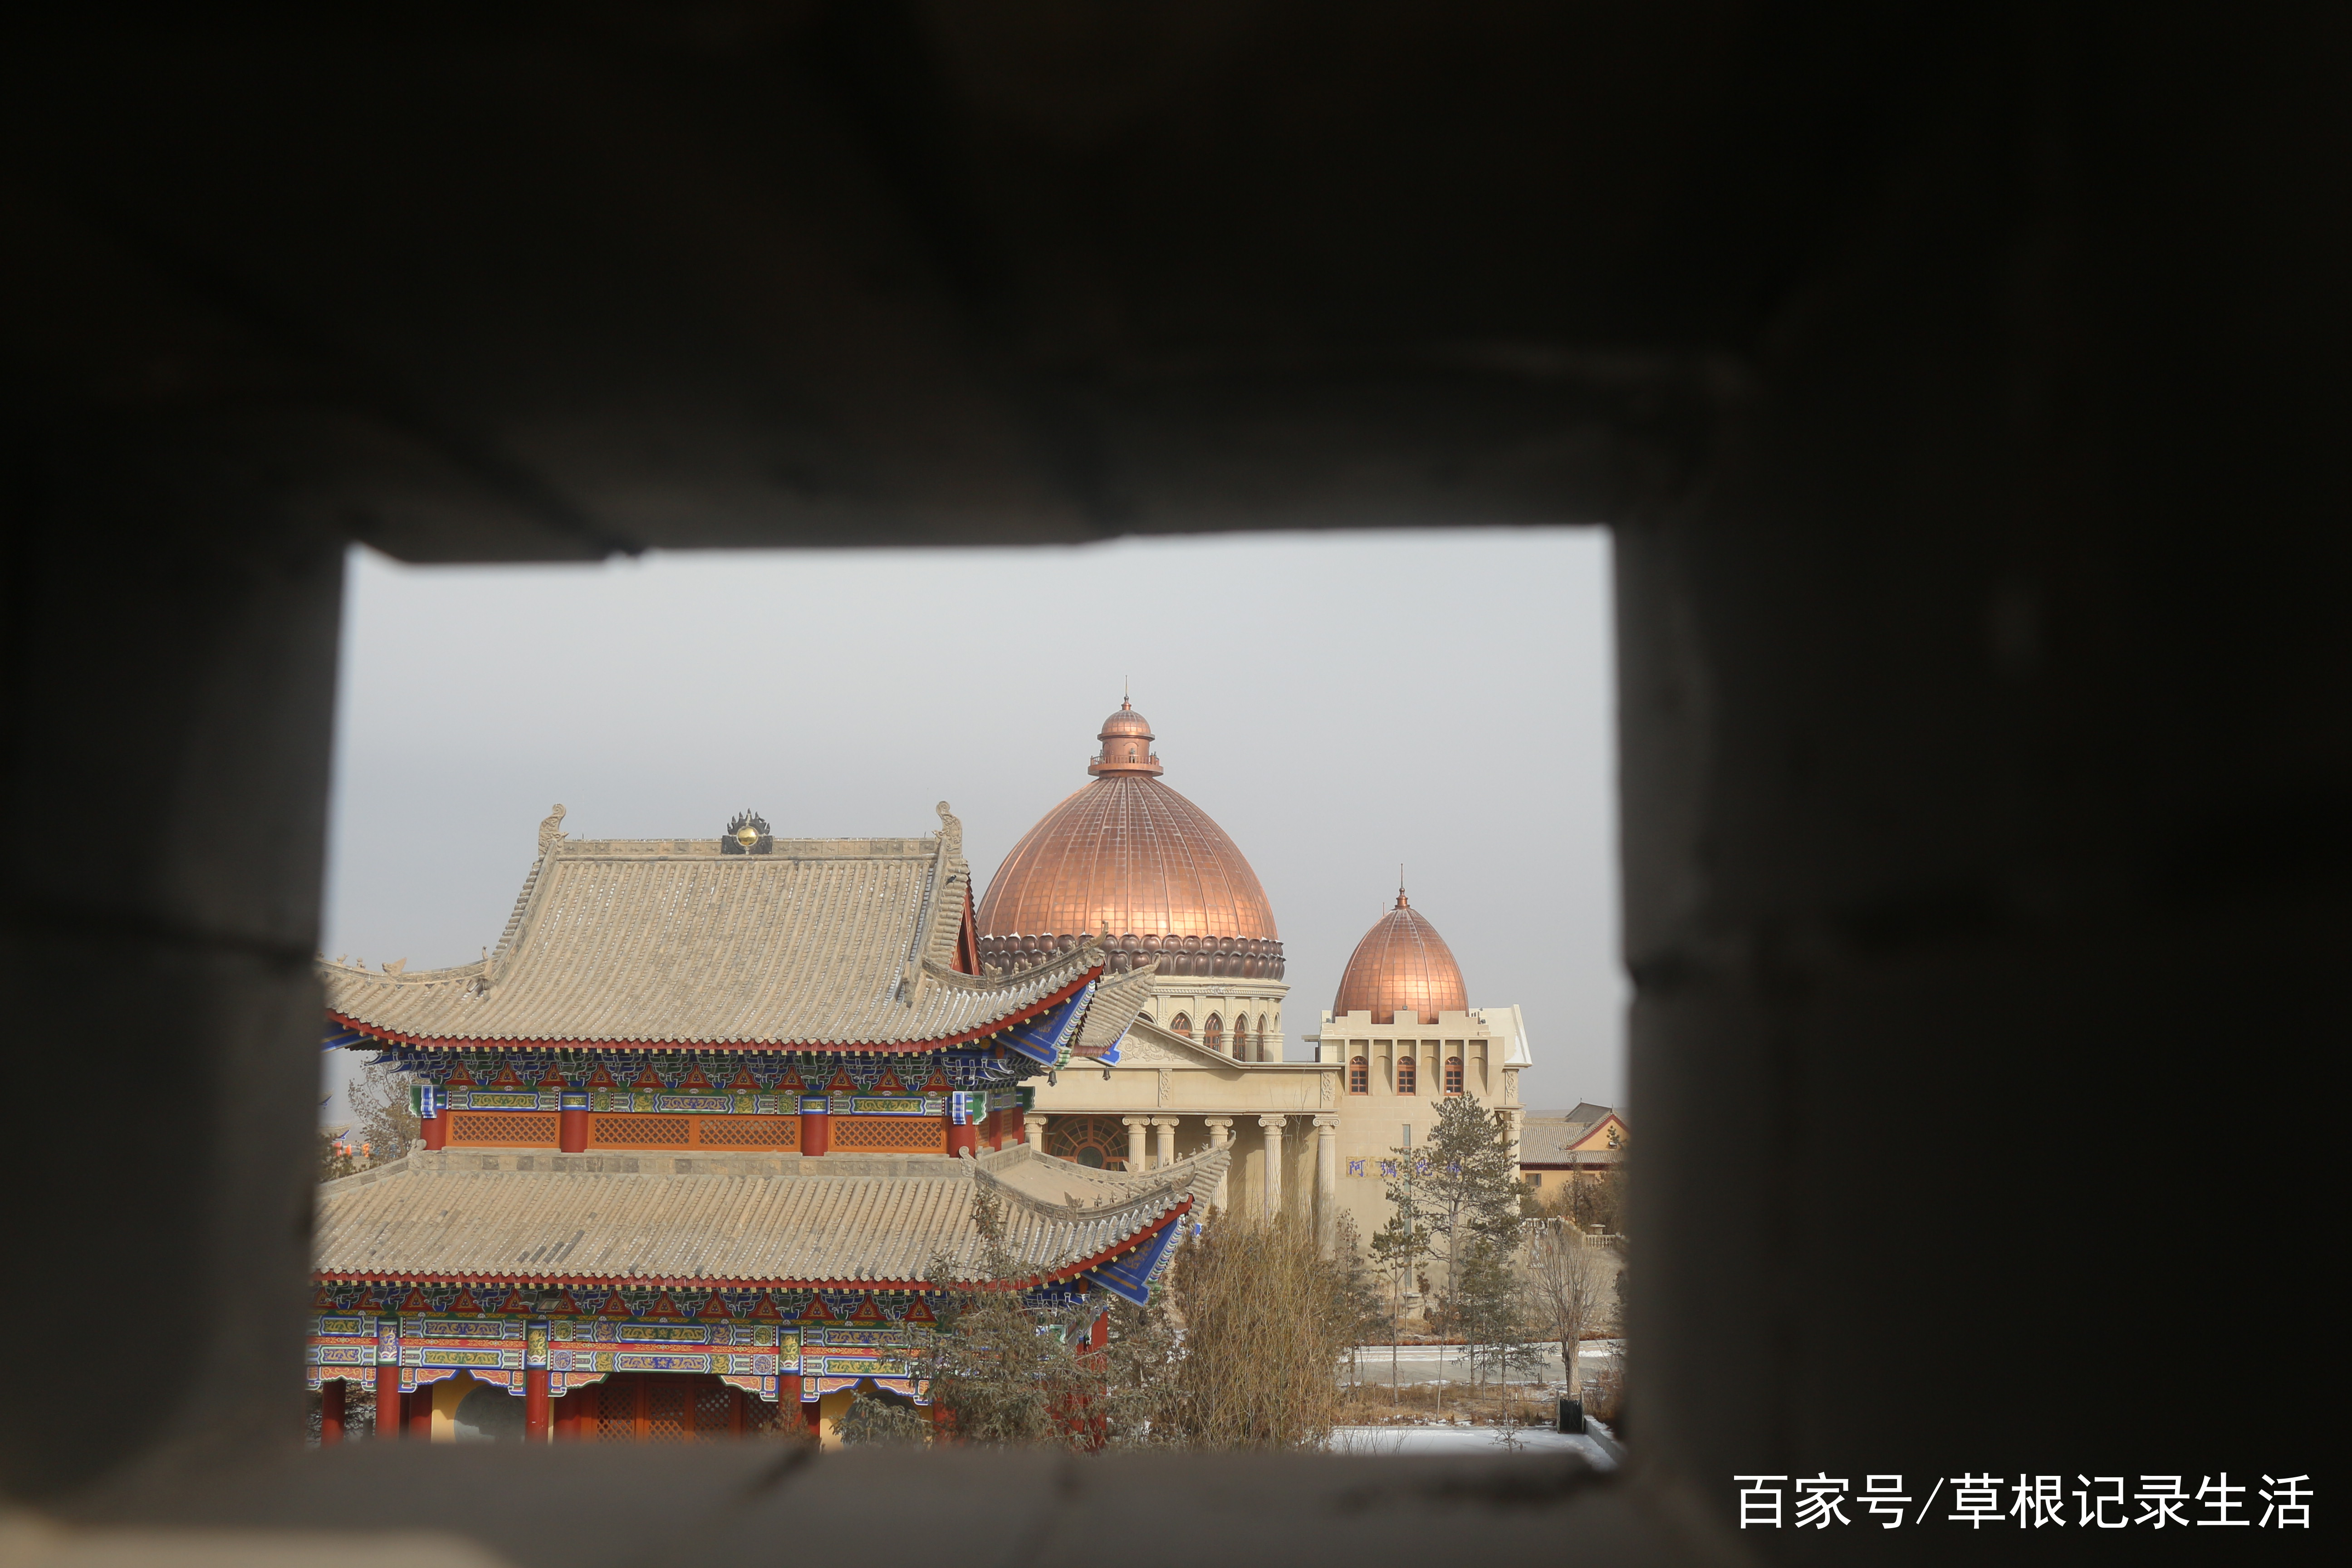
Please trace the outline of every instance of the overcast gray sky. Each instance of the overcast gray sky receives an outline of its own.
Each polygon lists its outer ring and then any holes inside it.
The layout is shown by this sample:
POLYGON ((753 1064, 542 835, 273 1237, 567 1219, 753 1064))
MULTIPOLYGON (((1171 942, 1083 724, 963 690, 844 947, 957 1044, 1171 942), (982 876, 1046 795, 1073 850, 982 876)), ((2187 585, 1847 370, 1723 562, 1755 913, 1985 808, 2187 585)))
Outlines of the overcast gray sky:
POLYGON ((578 837, 717 835, 738 808, 760 810, 782 837, 917 835, 935 829, 934 801, 951 802, 982 886, 1022 832, 1087 777, 1083 765, 1125 677, 1156 732, 1167 784, 1200 805, 1234 837, 1267 889, 1288 959, 1287 1050, 1300 1057, 1355 943, 1392 902, 1397 866, 1462 964, 1473 1005, 1521 1005, 1536 1060, 1522 1087, 1530 1107, 1621 1102, 1622 1077, 1608 542, 1599 530, 1206 536, 1027 550, 668 554, 572 567, 408 567, 355 550, 346 594, 324 951, 424 968, 471 961, 498 938, 551 803, 578 837))

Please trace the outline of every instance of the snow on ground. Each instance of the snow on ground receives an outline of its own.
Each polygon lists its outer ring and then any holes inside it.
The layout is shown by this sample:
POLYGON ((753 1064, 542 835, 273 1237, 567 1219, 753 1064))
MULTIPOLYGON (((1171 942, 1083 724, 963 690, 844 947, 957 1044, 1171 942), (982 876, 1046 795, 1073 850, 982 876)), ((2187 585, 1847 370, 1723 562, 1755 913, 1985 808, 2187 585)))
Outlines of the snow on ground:
MULTIPOLYGON (((1498 1454, 1507 1452, 1501 1427, 1451 1426, 1343 1426, 1333 1429, 1332 1451, 1357 1455, 1498 1454)), ((1596 1469, 1613 1469, 1616 1463, 1603 1445, 1590 1436, 1563 1434, 1541 1427, 1517 1429, 1516 1437, 1521 1451, 1531 1453, 1573 1452, 1584 1457, 1596 1469)))

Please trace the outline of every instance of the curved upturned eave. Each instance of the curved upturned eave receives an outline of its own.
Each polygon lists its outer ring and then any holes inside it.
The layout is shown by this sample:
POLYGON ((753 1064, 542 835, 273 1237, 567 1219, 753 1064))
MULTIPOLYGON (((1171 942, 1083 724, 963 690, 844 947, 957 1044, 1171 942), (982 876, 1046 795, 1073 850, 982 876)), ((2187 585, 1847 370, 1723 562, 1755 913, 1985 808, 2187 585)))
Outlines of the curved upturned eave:
POLYGON ((1105 972, 1099 963, 1087 968, 1058 990, 993 1020, 952 1035, 916 1040, 863 1040, 688 1038, 565 1038, 523 1036, 413 1035, 389 1028, 329 1007, 327 1017, 351 1029, 387 1043, 449 1049, 528 1047, 544 1050, 625 1050, 646 1051, 720 1049, 742 1051, 862 1051, 881 1054, 916 1054, 947 1048, 999 1033, 1057 1006, 1105 972))

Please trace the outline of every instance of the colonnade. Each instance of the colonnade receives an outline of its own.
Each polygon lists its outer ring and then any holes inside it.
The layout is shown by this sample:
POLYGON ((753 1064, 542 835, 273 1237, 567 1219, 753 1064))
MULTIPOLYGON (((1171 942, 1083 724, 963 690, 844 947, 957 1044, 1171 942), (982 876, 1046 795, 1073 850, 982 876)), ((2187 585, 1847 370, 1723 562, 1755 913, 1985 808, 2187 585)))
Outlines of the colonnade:
MULTIPOLYGON (((1255 1119, 1264 1144, 1263 1211, 1271 1217, 1285 1212, 1286 1143, 1293 1120, 1309 1124, 1314 1136, 1312 1215, 1318 1235, 1329 1240, 1337 1216, 1339 1116, 1332 1114, 1259 1114, 1255 1119)), ((1164 1167, 1176 1162, 1178 1131, 1185 1121, 1196 1119, 1206 1130, 1208 1148, 1232 1148, 1236 1121, 1247 1119, 1230 1115, 1187 1113, 1134 1113, 1118 1117, 1127 1132, 1127 1168, 1135 1172, 1164 1167)), ((1054 1112, 1026 1111, 1023 1134, 1026 1142, 1043 1150, 1054 1112)), ((1220 1177, 1212 1203, 1222 1208, 1232 1207, 1232 1170, 1220 1177)))

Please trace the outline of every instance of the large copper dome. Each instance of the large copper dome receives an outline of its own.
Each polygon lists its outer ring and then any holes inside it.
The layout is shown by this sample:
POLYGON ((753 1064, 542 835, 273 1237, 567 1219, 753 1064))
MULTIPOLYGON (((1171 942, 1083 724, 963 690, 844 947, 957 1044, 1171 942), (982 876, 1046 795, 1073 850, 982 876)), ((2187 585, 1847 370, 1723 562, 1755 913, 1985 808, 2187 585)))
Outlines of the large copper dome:
POLYGON ((1433 1024, 1442 1011, 1467 1011, 1466 990, 1460 968, 1436 929, 1411 907, 1402 888, 1394 908, 1360 940, 1344 972, 1332 1009, 1336 1015, 1368 1011, 1375 1023, 1412 1022, 1433 1024))
POLYGON ((981 954, 990 965, 1022 964, 1108 931, 1114 972, 1158 962, 1160 973, 1277 979, 1285 969, 1270 905, 1255 873, 1234 842, 1203 812, 1157 777, 1162 771, 1148 722, 1125 703, 1104 722, 1088 772, 1097 777, 1056 805, 1015 846, 998 870, 977 913, 981 954))

